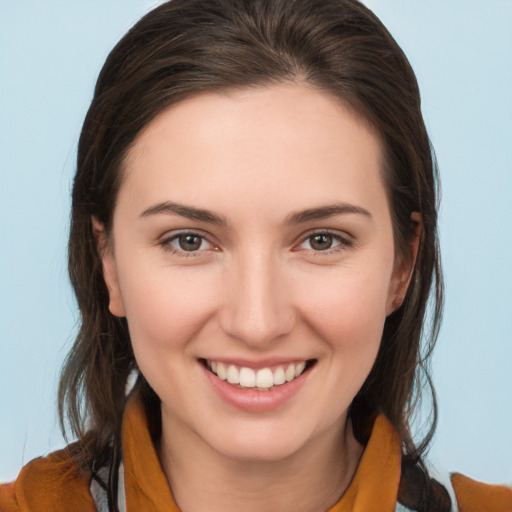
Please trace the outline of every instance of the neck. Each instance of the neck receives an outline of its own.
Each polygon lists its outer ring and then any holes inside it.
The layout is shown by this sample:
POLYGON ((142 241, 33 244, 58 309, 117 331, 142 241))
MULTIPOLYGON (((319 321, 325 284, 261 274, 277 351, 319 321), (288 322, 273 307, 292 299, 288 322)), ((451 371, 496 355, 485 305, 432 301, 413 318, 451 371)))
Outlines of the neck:
POLYGON ((357 468, 363 449, 354 438, 350 422, 345 421, 342 428, 337 425, 327 432, 312 439, 298 451, 282 459, 269 461, 232 459, 214 450, 195 434, 174 421, 170 422, 163 417, 160 459, 175 500, 182 512, 239 512, 254 512, 262 510, 323 512, 335 504, 346 490, 357 468))

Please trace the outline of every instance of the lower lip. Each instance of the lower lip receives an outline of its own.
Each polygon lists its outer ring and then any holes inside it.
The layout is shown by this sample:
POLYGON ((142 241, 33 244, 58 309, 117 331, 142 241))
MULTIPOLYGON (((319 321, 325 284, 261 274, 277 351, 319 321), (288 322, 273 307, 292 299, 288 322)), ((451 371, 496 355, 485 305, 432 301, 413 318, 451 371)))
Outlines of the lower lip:
POLYGON ((297 394, 304 384, 311 370, 307 370, 298 377, 291 381, 276 387, 268 391, 259 391, 252 389, 242 388, 238 388, 220 379, 208 369, 202 365, 207 378, 210 384, 218 395, 227 403, 239 409, 250 412, 264 412, 273 410, 284 404, 297 394))

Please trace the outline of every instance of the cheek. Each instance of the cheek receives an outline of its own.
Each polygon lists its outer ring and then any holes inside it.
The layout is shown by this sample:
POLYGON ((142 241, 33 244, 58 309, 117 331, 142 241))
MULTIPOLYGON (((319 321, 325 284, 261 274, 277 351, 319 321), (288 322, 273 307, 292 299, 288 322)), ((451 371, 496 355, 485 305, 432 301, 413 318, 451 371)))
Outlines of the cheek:
POLYGON ((318 348, 319 360, 318 371, 321 375, 320 392, 317 388, 310 398, 312 405, 311 414, 322 419, 322 429, 334 424, 344 415, 371 371, 379 349, 386 315, 385 310, 389 282, 382 276, 382 272, 359 271, 354 267, 340 269, 335 269, 328 278, 325 274, 308 277, 304 274, 302 282, 307 286, 296 287, 297 303, 303 322, 307 327, 308 336, 318 348))
POLYGON ((151 269, 146 266, 145 270, 134 271, 132 266, 129 273, 121 273, 120 285, 123 297, 130 336, 135 358, 142 374, 164 402, 177 408, 186 408, 189 401, 187 389, 183 384, 189 377, 187 372, 196 365, 196 354, 193 350, 197 333, 201 330, 211 317, 215 304, 215 295, 212 291, 219 288, 212 285, 211 280, 204 272, 188 272, 182 269, 177 271, 169 267, 151 269))
POLYGON ((340 389, 345 390, 344 396, 346 404, 339 404, 347 407, 359 390, 372 368, 380 346, 385 319, 389 280, 385 278, 386 272, 370 272, 360 273, 348 271, 332 277, 328 285, 321 289, 311 286, 307 295, 302 297, 303 315, 311 329, 324 343, 332 363, 329 369, 331 373, 327 381, 331 387, 325 396, 335 396, 340 393, 340 389))
POLYGON ((343 338, 344 343, 359 345, 367 340, 371 343, 377 337, 379 341, 386 316, 386 310, 388 299, 389 282, 386 271, 364 272, 354 269, 346 268, 339 271, 333 271, 328 279, 323 280, 323 286, 318 286, 322 281, 313 279, 307 287, 307 293, 302 294, 301 301, 304 314, 312 325, 323 333, 325 337, 337 343, 343 338))
POLYGON ((171 351, 184 346, 204 324, 212 314, 218 298, 214 292, 219 286, 215 286, 216 278, 210 272, 193 269, 174 269, 170 267, 163 267, 154 268, 148 265, 144 270, 134 270, 131 266, 129 272, 123 272, 123 267, 120 268, 120 285, 133 347, 135 352, 142 355, 146 350, 158 358, 156 351, 171 351))

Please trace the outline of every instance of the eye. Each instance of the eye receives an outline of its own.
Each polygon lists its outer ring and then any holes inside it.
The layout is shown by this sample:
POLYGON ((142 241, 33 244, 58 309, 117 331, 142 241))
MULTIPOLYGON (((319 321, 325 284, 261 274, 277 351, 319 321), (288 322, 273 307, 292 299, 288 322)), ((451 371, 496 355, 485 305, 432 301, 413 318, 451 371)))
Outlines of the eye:
POLYGON ((335 250, 342 249, 350 246, 352 242, 338 234, 336 234, 329 232, 317 232, 306 237, 298 247, 300 249, 311 250, 317 252, 329 252, 335 250))
POLYGON ((193 232, 182 232, 173 235, 165 239, 160 243, 165 249, 177 254, 184 253, 192 253, 186 255, 192 255, 196 253, 208 250, 215 250, 215 246, 203 236, 193 232))
POLYGON ((316 234, 308 238, 307 240, 311 248, 318 251, 322 251, 326 250, 331 249, 335 241, 332 235, 325 233, 316 234))
POLYGON ((186 251, 196 251, 200 249, 205 243, 204 238, 194 234, 183 234, 177 236, 172 242, 176 242, 180 249, 186 251))

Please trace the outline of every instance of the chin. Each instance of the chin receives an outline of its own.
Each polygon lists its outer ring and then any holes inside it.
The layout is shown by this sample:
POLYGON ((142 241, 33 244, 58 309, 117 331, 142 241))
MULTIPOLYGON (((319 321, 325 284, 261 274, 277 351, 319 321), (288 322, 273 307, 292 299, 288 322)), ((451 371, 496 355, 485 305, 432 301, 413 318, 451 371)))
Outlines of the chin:
POLYGON ((259 439, 239 439, 225 443, 216 447, 218 453, 230 459, 242 461, 265 462, 279 462, 290 457, 300 449, 302 443, 294 443, 287 439, 283 439, 283 436, 272 436, 271 438, 261 435, 259 439))
POLYGON ((222 425, 207 432, 203 437, 203 441, 219 454, 233 460, 248 461, 275 462, 289 458, 309 444, 311 440, 311 433, 307 431, 300 431, 292 426, 276 425, 272 422, 262 420, 239 425, 234 428, 227 429, 222 425))

